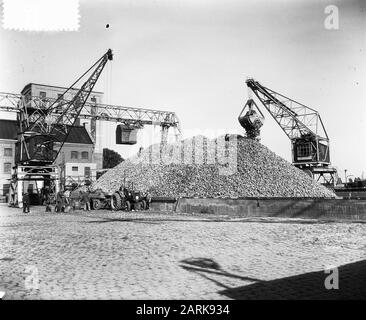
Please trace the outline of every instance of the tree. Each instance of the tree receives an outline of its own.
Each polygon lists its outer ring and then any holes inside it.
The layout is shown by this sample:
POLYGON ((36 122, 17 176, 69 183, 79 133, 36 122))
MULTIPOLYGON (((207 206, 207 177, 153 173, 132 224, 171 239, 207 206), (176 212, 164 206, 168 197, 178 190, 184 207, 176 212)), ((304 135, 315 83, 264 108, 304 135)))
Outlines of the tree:
POLYGON ((119 153, 116 152, 107 148, 104 148, 103 151, 103 169, 113 168, 114 167, 119 164, 124 160, 119 153))

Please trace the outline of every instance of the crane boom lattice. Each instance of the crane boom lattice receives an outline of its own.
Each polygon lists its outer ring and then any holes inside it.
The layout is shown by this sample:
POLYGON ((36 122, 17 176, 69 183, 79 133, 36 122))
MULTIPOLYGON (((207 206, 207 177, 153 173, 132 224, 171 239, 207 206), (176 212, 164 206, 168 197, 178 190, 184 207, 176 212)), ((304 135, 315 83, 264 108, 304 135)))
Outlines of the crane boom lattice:
POLYGON ((292 148, 292 161, 293 165, 305 171, 312 177, 317 176, 318 180, 323 177, 326 183, 333 186, 335 182, 336 169, 330 166, 329 143, 329 139, 322 120, 318 112, 315 110, 262 85, 253 79, 246 80, 247 85, 274 119, 290 140, 292 148), (324 176, 329 175, 329 179, 324 176))

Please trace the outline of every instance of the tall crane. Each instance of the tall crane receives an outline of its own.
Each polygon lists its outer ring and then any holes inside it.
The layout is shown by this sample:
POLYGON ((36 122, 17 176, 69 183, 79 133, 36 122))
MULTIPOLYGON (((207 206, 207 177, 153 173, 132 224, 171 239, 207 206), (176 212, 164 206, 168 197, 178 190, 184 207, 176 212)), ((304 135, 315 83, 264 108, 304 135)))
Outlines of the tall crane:
POLYGON ((23 185, 23 181, 38 181, 42 180, 45 187, 47 187, 49 196, 53 198, 58 189, 58 168, 54 163, 78 118, 86 102, 105 66, 108 61, 113 59, 112 49, 110 49, 100 58, 83 74, 57 99, 52 103, 43 108, 39 108, 30 102, 26 96, 22 96, 18 105, 20 112, 17 113, 17 117, 19 128, 15 150, 15 166, 11 181, 9 199, 9 205, 22 207, 23 185), (88 79, 83 83, 81 87, 76 93, 71 100, 65 103, 59 114, 54 112, 64 95, 76 85, 85 75, 89 75, 88 79), (58 149, 55 150, 55 145, 58 141, 58 149))
POLYGON ((18 135, 18 141, 16 145, 16 164, 30 165, 39 164, 37 165, 53 164, 68 137, 69 134, 95 85, 107 62, 113 59, 112 49, 110 49, 100 58, 72 85, 57 99, 46 108, 38 108, 26 101, 22 103, 21 110, 18 114, 18 122, 20 126, 20 131, 18 135), (53 113, 54 109, 58 108, 58 103, 69 90, 73 88, 75 84, 93 69, 94 70, 86 81, 76 93, 71 100, 65 103, 59 114, 53 113), (60 146, 56 152, 54 149, 55 142, 59 142, 60 146))
MULTIPOLYGON (((331 166, 329 148, 329 138, 320 115, 317 111, 298 102, 262 85, 257 81, 251 78, 246 81, 247 86, 251 90, 277 123, 291 141, 292 159, 292 164, 300 169, 304 170, 307 174, 319 181, 322 178, 325 183, 329 185, 335 185, 336 169, 331 166)), ((239 117, 239 121, 248 133, 254 130, 259 135, 259 129, 263 123, 264 117, 260 117, 252 112, 252 118, 250 118, 248 113, 243 113, 247 108, 253 108, 253 102, 245 105, 239 117)), ((260 111, 254 102, 256 108, 260 111)))
MULTIPOLYGON (((16 112, 19 125, 18 141, 16 145, 16 166, 12 176, 10 191, 10 205, 22 205, 22 181, 31 180, 43 180, 46 185, 56 193, 58 186, 56 182, 59 178, 58 167, 54 163, 73 126, 78 119, 89 119, 93 121, 99 120, 115 122, 124 125, 128 128, 141 128, 146 125, 161 126, 161 142, 166 143, 169 128, 174 128, 177 141, 181 138, 181 130, 179 120, 175 112, 150 109, 121 106, 91 102, 87 100, 107 61, 113 59, 112 51, 109 50, 99 59, 60 96, 56 99, 48 97, 34 96, 0 92, 0 111, 16 112), (92 71, 88 79, 73 96, 71 100, 65 99, 66 93, 74 87, 80 80, 92 71)), ((93 132, 90 132, 94 139, 93 132)))

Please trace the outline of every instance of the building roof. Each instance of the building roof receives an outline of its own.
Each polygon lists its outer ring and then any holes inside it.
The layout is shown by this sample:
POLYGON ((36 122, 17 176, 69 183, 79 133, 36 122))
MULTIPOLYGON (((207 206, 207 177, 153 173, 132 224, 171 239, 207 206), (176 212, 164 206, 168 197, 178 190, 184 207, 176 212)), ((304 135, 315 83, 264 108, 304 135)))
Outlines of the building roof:
MULTIPOLYGON (((69 88, 68 87, 58 86, 50 85, 46 84, 32 83, 27 83, 29 84, 25 85, 21 92, 23 95, 23 92, 27 90, 30 86, 34 85, 36 86, 40 86, 59 89, 65 90, 69 88)), ((92 91, 92 93, 100 94, 104 94, 103 92, 97 91, 92 91)), ((79 88, 73 87, 72 89, 73 91, 77 91, 81 89, 79 88)))
POLYGON ((17 129, 18 131, 17 121, 13 120, 4 120, 0 119, 0 139, 7 139, 16 140, 17 138, 17 129))
MULTIPOLYGON (((69 143, 92 144, 93 143, 85 127, 83 126, 73 126, 69 134, 66 142, 69 143)), ((0 119, 0 139, 8 139, 17 140, 17 132, 18 130, 17 121, 13 120, 4 120, 0 119)), ((61 134, 56 135, 56 137, 60 142, 63 138, 61 134)), ((70 126, 67 127, 70 128, 70 126)))
MULTIPOLYGON (((71 130, 67 138, 67 143, 72 143, 89 144, 93 144, 89 134, 84 126, 67 126, 69 131, 71 127, 71 130)), ((56 138, 57 140, 62 141, 63 139, 62 135, 57 130, 56 138)))

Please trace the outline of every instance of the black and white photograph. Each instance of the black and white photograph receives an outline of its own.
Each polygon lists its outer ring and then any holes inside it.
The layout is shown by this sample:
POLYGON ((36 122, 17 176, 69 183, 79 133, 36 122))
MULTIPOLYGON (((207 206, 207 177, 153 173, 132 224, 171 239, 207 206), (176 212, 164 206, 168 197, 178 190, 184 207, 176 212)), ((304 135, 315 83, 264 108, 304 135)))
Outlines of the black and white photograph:
POLYGON ((361 0, 1 0, 0 9, 0 300, 131 300, 136 302, 131 313, 138 319, 212 316, 231 317, 236 300, 366 300, 366 1, 361 0))

